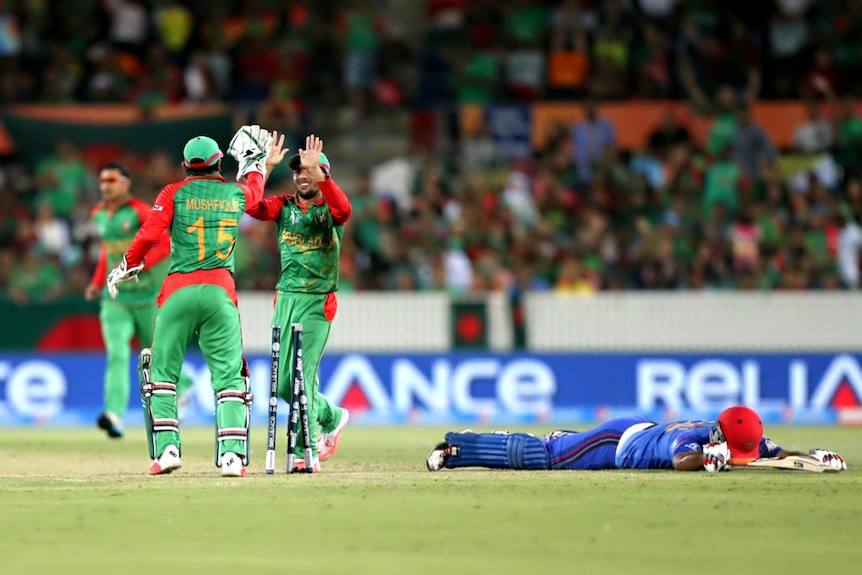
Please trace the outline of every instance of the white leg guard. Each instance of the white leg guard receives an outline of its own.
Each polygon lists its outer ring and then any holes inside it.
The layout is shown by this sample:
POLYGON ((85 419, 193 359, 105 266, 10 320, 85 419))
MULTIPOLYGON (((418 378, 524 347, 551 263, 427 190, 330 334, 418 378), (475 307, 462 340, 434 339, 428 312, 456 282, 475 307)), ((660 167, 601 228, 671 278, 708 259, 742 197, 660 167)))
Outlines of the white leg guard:
POLYGON ((153 392, 150 374, 151 372, 151 350, 145 347, 140 353, 138 366, 139 390, 144 418, 144 422, 147 438, 149 454, 151 460, 156 460, 156 450, 155 439, 153 433, 153 419, 151 410, 150 399, 153 392))
POLYGON ((221 468, 221 441, 236 440, 243 442, 244 465, 248 466, 250 459, 249 435, 250 427, 250 409, 253 402, 253 398, 250 388, 250 378, 247 363, 243 357, 242 375, 246 390, 226 390, 216 393, 216 410, 222 403, 236 402, 244 405, 244 426, 219 428, 217 422, 216 439, 216 466, 221 468))
MULTIPOLYGON (((179 433, 179 422, 177 418, 158 418, 152 417, 152 425, 153 435, 159 432, 171 431, 179 433)), ((151 396, 173 396, 173 401, 175 406, 177 393, 176 388, 176 384, 165 382, 158 382, 150 384, 151 396)))
POLYGON ((156 460, 157 449, 156 433, 166 431, 173 431, 179 433, 179 423, 177 419, 169 418, 155 418, 152 409, 152 396, 177 396, 175 383, 161 382, 154 383, 150 381, 151 350, 146 348, 141 351, 138 370, 141 399, 144 417, 144 423, 147 435, 150 459, 156 460))

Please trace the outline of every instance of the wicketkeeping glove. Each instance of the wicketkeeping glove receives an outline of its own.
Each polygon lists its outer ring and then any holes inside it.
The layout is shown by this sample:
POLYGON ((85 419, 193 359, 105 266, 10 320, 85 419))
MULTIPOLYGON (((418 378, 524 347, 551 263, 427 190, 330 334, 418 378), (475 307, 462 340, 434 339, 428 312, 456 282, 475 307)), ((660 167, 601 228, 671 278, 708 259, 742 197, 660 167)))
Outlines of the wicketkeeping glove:
POLYGON ((730 458, 730 450, 725 441, 718 443, 712 443, 708 444, 703 447, 703 464, 705 469, 710 473, 725 470, 729 470, 728 462, 730 458))
POLYGON ((243 125, 234 135, 228 147, 228 152, 238 163, 237 181, 250 172, 255 171, 266 177, 266 159, 272 146, 272 134, 258 125, 243 125))
POLYGON ((107 277, 107 286, 109 294, 112 299, 116 299, 118 295, 118 287, 120 283, 130 281, 139 282, 138 274, 144 267, 143 261, 135 267, 129 268, 125 254, 119 265, 110 271, 107 277))
POLYGON ((838 454, 831 451, 819 449, 811 449, 809 453, 811 456, 823 463, 839 471, 848 469, 845 460, 838 454))

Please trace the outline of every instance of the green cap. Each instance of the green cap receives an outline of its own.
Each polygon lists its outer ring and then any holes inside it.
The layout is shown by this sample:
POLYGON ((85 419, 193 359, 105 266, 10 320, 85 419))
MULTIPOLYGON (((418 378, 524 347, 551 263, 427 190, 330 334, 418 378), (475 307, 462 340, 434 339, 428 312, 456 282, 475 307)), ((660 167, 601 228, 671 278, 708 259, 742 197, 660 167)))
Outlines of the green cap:
MULTIPOLYGON (((297 153, 289 158, 288 163, 289 168, 294 171, 299 171, 301 162, 300 155, 297 153)), ((327 172, 331 171, 330 163, 325 153, 321 152, 319 165, 327 172)))
POLYGON ((217 143, 211 138, 204 136, 198 136, 188 141, 183 150, 183 162, 186 167, 195 169, 213 166, 223 155, 219 148, 217 143))

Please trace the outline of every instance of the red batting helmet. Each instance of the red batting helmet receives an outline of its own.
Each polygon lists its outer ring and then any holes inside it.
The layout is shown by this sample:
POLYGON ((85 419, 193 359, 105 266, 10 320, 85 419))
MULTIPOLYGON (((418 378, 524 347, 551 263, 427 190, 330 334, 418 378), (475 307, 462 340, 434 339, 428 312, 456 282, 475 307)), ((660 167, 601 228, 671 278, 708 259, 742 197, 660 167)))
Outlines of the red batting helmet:
POLYGON ((759 415, 753 410, 744 406, 736 406, 724 410, 719 416, 717 421, 726 439, 732 458, 756 458, 760 456, 760 443, 763 436, 763 427, 759 415))

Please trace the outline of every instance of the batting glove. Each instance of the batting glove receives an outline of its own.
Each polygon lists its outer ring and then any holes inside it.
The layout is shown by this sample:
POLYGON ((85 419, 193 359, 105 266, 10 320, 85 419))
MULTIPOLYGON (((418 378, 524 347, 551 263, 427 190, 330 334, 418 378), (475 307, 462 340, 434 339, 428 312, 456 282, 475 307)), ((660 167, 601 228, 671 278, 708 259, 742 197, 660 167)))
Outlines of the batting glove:
POLYGON ((143 261, 137 266, 129 268, 125 254, 121 262, 107 275, 107 286, 109 294, 112 299, 116 299, 118 295, 118 288, 119 284, 130 281, 139 282, 138 274, 144 267, 143 261))
POLYGON ((819 449, 812 449, 808 454, 821 462, 839 471, 848 469, 845 460, 840 455, 835 452, 819 449))
POLYGON ((238 163, 237 181, 250 172, 255 171, 265 177, 267 169, 265 161, 272 147, 272 134, 258 125, 243 125, 234 135, 228 147, 228 152, 238 163))
POLYGON ((704 446, 703 451, 703 463, 705 470, 711 473, 729 469, 728 462, 730 458, 730 450, 725 441, 718 443, 711 443, 704 446))

